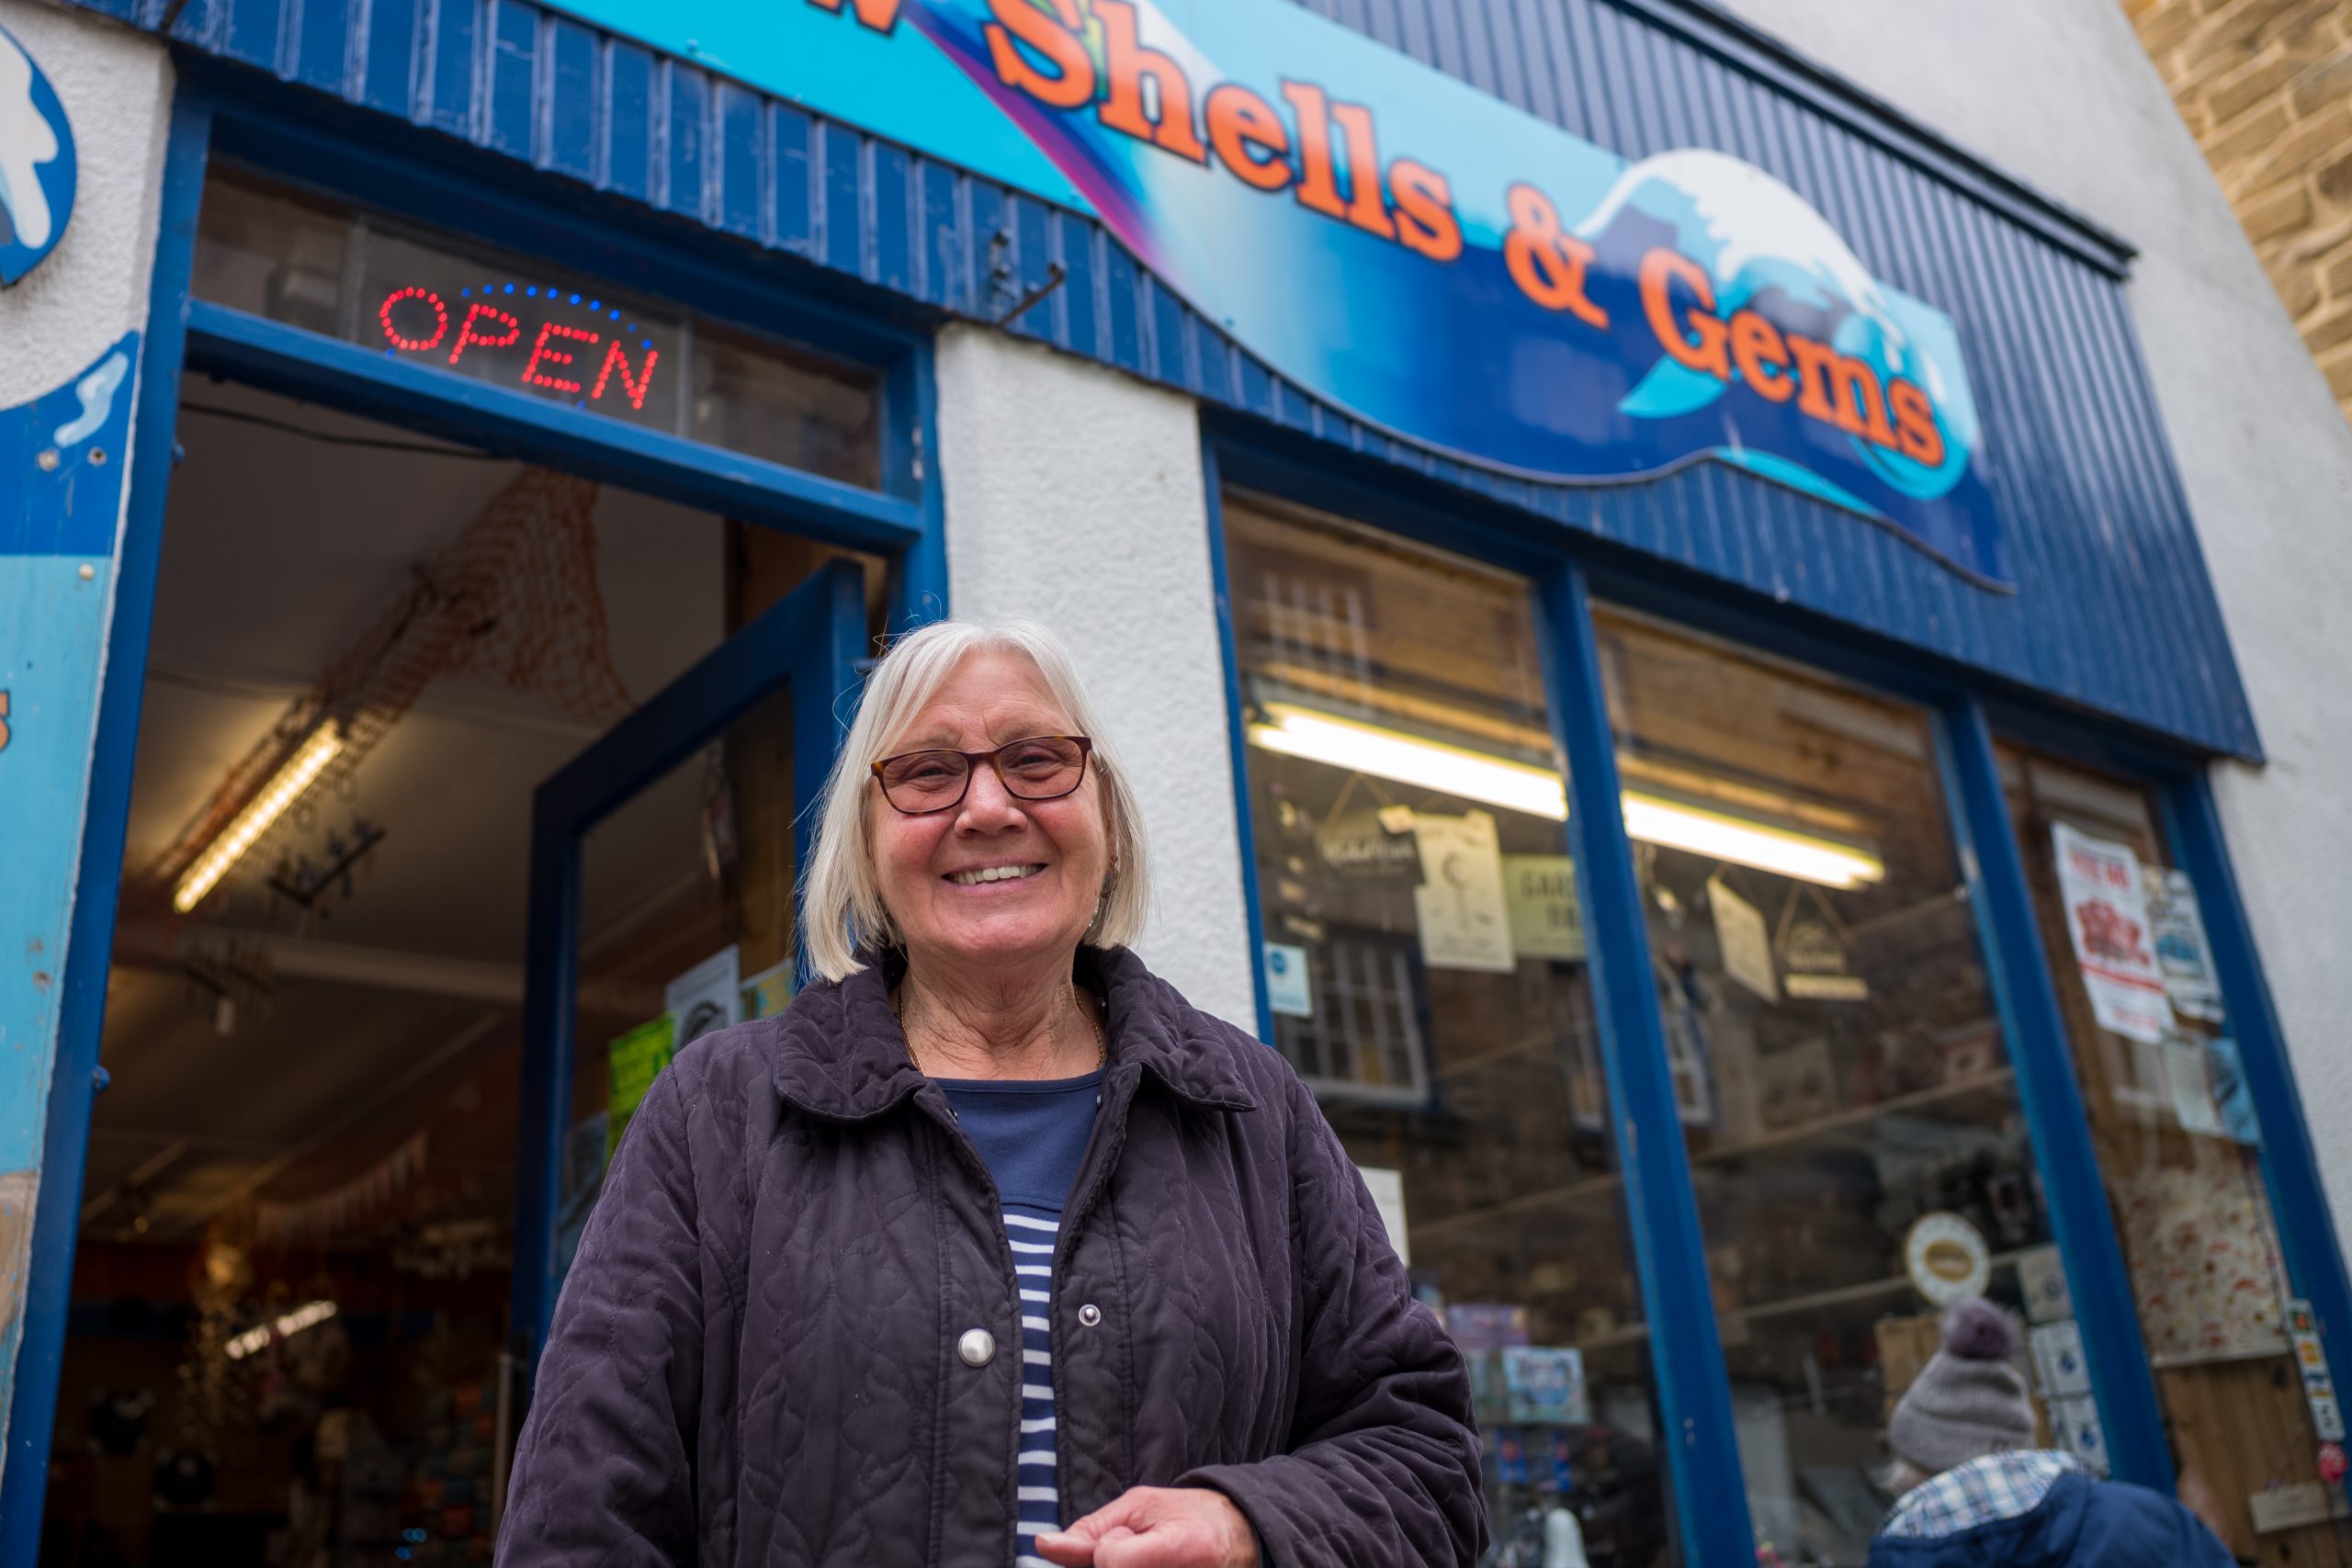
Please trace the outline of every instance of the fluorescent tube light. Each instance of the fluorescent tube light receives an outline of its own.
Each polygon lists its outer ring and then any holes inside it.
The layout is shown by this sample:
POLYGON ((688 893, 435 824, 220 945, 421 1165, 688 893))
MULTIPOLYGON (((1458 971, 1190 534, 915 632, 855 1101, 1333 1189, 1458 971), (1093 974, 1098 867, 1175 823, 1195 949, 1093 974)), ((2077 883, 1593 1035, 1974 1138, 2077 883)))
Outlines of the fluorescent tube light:
POLYGON ((323 724, 305 739, 266 785, 200 852, 178 882, 174 897, 174 908, 185 915, 199 903, 236 863, 298 799, 343 749, 344 741, 332 724, 323 724))
MULTIPOLYGON (((1288 704, 1269 704, 1264 709, 1270 722, 1251 724, 1248 739, 1261 749, 1360 772, 1549 819, 1566 820, 1567 812, 1563 778, 1555 772, 1288 704)), ((1875 854, 1860 847, 1653 795, 1628 792, 1621 795, 1628 836, 1640 840, 1682 850, 1832 887, 1850 888, 1883 879, 1883 864, 1875 854)))
POLYGON ((1568 812, 1561 775, 1552 771, 1285 704, 1272 704, 1264 709, 1273 722, 1250 726, 1249 739, 1262 749, 1361 772, 1531 815, 1564 821, 1568 812))
POLYGON ((1885 869, 1877 856, 1863 849, 1744 818, 1629 792, 1622 797, 1627 833, 1635 840, 1723 860, 1831 887, 1849 889, 1883 879, 1885 869))

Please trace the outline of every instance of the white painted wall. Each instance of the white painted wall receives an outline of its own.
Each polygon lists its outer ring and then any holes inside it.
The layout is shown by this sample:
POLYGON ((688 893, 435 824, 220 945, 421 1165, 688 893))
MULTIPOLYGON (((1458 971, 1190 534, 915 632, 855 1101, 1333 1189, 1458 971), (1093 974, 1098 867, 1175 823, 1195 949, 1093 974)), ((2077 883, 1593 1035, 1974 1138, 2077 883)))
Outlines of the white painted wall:
POLYGON ((1215 611, 1200 434, 1192 400, 989 330, 957 325, 941 335, 937 355, 940 464, 945 505, 952 613, 967 618, 1032 616, 1066 637, 1110 723, 1140 798, 1157 884, 1152 919, 1136 951, 1196 1005, 1255 1032, 1255 997, 1232 784, 1227 705, 1215 611))
POLYGON ((151 38, 89 15, 26 0, 0 0, 0 22, 50 78, 73 128, 78 164, 78 188, 66 231, 54 251, 23 280, 0 295, 0 407, 51 389, 87 367, 102 350, 145 319, 155 239, 161 172, 168 127, 172 76, 167 51, 151 38))
POLYGON ((2341 1235, 2352 1218, 2352 1055, 2340 1041, 2352 1010, 2352 436, 2117 0, 1904 0, 1897 26, 1871 23, 1861 8, 1807 0, 1724 0, 1726 6, 2018 177, 2108 226, 2139 247, 2129 299, 2269 761, 2263 770, 2222 766, 2214 778, 2224 826, 2277 1000, 2341 1235))

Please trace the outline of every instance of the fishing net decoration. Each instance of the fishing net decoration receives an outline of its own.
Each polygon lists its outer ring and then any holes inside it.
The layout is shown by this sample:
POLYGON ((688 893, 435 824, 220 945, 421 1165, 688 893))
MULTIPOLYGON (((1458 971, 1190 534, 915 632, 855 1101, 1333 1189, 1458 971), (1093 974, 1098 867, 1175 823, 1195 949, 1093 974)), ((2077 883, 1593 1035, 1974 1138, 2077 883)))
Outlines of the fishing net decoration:
MULTIPOLYGON (((228 775, 202 811, 155 861, 151 876, 157 885, 172 885, 323 722, 340 724, 344 747, 300 797, 314 802, 343 786, 437 676, 462 671, 535 695, 568 716, 607 725, 635 706, 611 659, 607 616, 597 581, 594 512, 600 487, 590 481, 544 468, 526 468, 486 503, 470 524, 413 578, 228 775)), ((300 801, 241 857, 223 882, 266 875, 285 837, 300 829, 300 801)))

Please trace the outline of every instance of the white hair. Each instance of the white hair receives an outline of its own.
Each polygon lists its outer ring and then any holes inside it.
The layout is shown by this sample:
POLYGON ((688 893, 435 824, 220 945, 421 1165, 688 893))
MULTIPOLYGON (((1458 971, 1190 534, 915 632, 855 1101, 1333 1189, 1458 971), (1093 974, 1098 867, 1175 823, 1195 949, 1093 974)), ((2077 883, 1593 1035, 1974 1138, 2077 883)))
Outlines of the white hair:
POLYGON ((1148 867, 1141 820, 1122 763, 1066 648, 1057 635, 1034 622, 945 620, 896 638, 868 676, 858 712, 828 777, 802 884, 802 942, 812 970, 827 980, 841 981, 865 968, 857 954, 862 948, 897 946, 901 939, 882 899, 876 876, 869 818, 873 768, 965 660, 982 651, 1018 655, 1033 664, 1074 731, 1092 739, 1091 765, 1102 803, 1111 861, 1103 895, 1084 940, 1101 945, 1126 945, 1139 934, 1148 906, 1148 867))

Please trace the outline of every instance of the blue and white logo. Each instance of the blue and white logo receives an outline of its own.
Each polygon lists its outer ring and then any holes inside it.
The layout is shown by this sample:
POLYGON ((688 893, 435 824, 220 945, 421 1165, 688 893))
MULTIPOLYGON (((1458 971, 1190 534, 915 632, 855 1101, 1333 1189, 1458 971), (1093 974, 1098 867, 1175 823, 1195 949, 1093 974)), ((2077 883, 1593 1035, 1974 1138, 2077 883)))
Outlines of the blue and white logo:
POLYGON ((0 29, 0 285, 15 284, 53 250, 66 227, 76 188, 76 164, 70 125, 55 91, 27 51, 4 29, 0 29))

